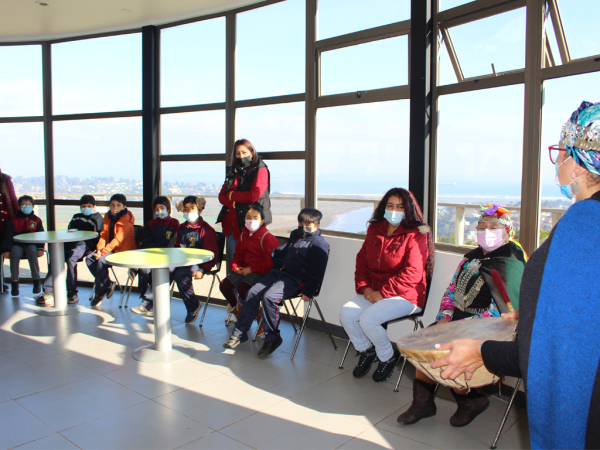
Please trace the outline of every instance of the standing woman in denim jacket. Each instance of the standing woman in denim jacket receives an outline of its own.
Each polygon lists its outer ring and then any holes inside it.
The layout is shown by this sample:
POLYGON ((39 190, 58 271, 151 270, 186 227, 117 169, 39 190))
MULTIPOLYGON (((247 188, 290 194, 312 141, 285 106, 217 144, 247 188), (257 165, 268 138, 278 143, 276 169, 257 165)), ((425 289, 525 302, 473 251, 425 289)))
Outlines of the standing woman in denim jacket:
POLYGON ((374 381, 380 382, 389 379, 400 359, 400 352, 394 350, 387 335, 387 331, 380 325, 385 322, 421 311, 425 304, 427 285, 433 271, 433 242, 430 228, 423 220, 423 215, 412 193, 402 188, 393 188, 387 192, 375 210, 368 227, 366 238, 357 256, 355 276, 356 297, 344 305, 340 313, 340 320, 355 348, 360 354, 360 359, 352 374, 358 379, 368 374, 373 363, 378 359, 379 365, 373 376, 374 381))

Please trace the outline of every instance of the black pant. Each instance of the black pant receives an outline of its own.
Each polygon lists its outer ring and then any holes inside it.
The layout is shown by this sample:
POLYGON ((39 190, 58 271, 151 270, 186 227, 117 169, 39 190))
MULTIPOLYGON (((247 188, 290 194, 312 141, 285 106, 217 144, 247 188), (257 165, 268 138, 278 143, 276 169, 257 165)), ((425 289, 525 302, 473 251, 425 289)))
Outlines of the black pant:
MULTIPOLYGON (((85 255, 87 252, 87 248, 85 244, 80 244, 73 247, 69 248, 69 244, 65 244, 65 258, 67 266, 67 290, 77 292, 77 263, 83 260, 85 255)), ((48 273, 43 285, 45 293, 53 293, 53 279, 50 265, 48 268, 48 273)))

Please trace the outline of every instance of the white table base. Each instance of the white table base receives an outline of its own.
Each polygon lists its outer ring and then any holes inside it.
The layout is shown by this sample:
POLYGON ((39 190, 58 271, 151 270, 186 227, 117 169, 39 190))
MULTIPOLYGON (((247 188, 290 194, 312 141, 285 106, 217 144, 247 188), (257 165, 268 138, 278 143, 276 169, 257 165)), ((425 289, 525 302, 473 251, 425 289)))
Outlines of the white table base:
POLYGON ((69 315, 79 313, 81 308, 76 305, 68 305, 67 301, 66 280, 66 275, 64 249, 64 242, 57 242, 55 243, 49 243, 49 248, 51 268, 53 279, 53 285, 54 307, 45 307, 39 308, 36 312, 41 315, 52 316, 58 316, 69 315))
POLYGON ((196 351, 192 347, 180 344, 176 345, 172 344, 171 324, 170 293, 170 287, 169 270, 165 268, 152 269, 152 279, 153 291, 154 325, 155 343, 143 346, 137 349, 132 353, 132 357, 137 360, 150 363, 169 363, 186 359, 194 355, 196 351))

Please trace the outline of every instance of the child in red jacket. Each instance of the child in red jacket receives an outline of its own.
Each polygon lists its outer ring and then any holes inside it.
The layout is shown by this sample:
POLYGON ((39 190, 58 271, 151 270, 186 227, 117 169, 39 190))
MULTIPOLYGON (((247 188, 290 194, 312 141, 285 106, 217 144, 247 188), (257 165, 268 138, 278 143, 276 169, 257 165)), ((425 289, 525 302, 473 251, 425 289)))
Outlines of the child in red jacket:
MULTIPOLYGON (((238 301, 234 291, 236 287, 240 298, 245 299, 247 292, 270 270, 273 265, 271 258, 272 251, 279 246, 276 237, 269 232, 264 224, 265 220, 264 210, 259 204, 253 204, 245 214, 245 226, 240 235, 231 264, 232 273, 220 283, 220 289, 228 303, 228 313, 233 313, 236 318, 239 316, 241 305, 238 301)), ((261 316, 260 310, 257 317, 261 316)))

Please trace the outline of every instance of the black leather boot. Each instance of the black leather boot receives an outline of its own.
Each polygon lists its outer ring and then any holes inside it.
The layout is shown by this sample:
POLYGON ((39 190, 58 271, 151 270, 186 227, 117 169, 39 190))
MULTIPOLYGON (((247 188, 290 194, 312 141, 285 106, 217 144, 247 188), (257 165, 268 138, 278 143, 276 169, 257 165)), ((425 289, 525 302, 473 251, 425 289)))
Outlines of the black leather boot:
POLYGON ((454 427, 462 427, 467 425, 474 420, 473 419, 483 412, 489 407, 490 403, 489 399, 477 391, 473 389, 466 395, 459 395, 452 389, 452 394, 457 402, 458 407, 454 415, 450 419, 450 424, 454 427))
POLYGON ((435 416, 437 411, 435 403, 435 385, 428 384, 414 378, 413 383, 413 402, 409 409, 399 416, 398 416, 397 420, 400 424, 407 425, 413 424, 422 419, 435 416))

